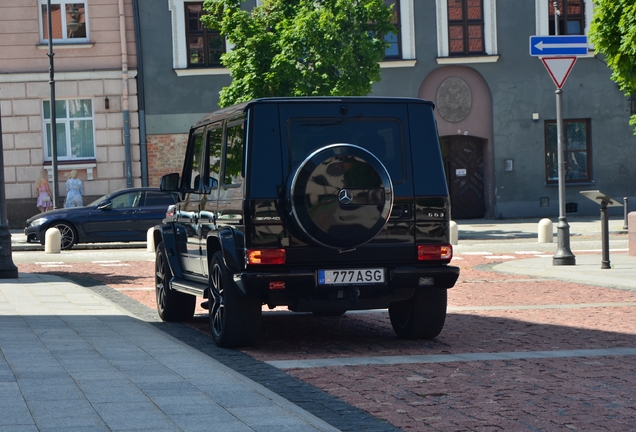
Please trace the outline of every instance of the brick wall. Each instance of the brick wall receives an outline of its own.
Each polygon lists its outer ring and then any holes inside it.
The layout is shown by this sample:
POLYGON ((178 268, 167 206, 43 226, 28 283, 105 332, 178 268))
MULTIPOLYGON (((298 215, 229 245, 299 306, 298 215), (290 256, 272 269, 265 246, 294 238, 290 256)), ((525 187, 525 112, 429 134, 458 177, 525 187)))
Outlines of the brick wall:
POLYGON ((147 142, 148 170, 149 182, 149 186, 154 187, 158 187, 161 176, 167 174, 176 172, 181 173, 188 135, 186 134, 174 134, 170 135, 147 135, 147 142))

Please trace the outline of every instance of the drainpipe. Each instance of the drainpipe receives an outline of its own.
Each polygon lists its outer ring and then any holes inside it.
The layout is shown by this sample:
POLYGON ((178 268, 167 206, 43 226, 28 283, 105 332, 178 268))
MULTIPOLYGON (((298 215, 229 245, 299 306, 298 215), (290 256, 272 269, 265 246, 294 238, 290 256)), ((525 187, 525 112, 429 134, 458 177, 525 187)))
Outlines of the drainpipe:
POLYGON ((122 108, 124 119, 124 135, 125 157, 125 167, 126 183, 127 187, 133 187, 132 176, 132 167, 130 141, 130 125, 129 102, 128 73, 127 46, 125 22, 124 4, 124 0, 119 0, 119 20, 121 48, 122 62, 122 108))
POLYGON ((145 113, 145 95, 144 82, 143 63, 141 37, 138 0, 133 0, 134 25, 135 31, 136 52, 137 60, 137 85, 138 105, 140 152, 141 178, 142 186, 145 187, 149 186, 147 152, 146 132, 145 113))

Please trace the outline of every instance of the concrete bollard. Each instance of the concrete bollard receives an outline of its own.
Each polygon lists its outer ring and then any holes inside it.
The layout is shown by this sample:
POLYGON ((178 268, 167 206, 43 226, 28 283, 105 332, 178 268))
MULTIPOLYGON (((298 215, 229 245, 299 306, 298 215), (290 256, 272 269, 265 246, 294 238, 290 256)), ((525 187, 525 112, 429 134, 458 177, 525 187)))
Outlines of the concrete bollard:
POLYGON ((458 243, 458 226, 456 222, 454 221, 450 221, 449 225, 450 237, 450 241, 451 245, 457 245, 458 243))
POLYGON ((147 234, 147 252, 150 253, 155 253, 155 248, 153 232, 154 232, 154 227, 152 227, 148 229, 147 234))
POLYGON ((636 256, 636 212, 628 212, 628 238, 629 256, 636 256))
POLYGON ((50 254, 57 253, 61 253, 61 234, 58 228, 49 228, 45 233, 45 253, 50 254))
POLYGON ((538 226, 538 243, 553 243, 553 223, 549 218, 544 218, 539 221, 538 226))

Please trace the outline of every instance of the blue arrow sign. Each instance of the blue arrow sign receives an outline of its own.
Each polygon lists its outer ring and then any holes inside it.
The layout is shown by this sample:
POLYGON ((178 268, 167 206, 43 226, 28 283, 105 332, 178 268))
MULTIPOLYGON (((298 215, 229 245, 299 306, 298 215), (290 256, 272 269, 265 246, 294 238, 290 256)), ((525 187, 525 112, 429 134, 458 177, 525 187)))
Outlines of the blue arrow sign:
POLYGON ((588 49, 587 36, 583 35, 568 35, 556 36, 545 35, 543 36, 530 36, 530 55, 543 57, 552 56, 580 56, 588 54, 588 49))

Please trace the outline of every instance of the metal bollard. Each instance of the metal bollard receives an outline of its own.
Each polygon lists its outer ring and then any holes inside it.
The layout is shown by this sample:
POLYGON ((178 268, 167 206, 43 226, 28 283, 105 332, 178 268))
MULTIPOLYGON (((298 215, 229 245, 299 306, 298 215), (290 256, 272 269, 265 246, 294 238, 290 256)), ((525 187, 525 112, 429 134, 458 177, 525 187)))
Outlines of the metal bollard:
POLYGON ((45 233, 45 253, 49 254, 54 253, 61 253, 61 234, 58 228, 49 228, 45 233))
POLYGON ((454 221, 450 221, 449 226, 450 241, 451 245, 457 245, 458 243, 458 226, 456 222, 454 221))
POLYGON ((628 197, 625 197, 623 198, 624 202, 624 223, 623 228, 624 230, 628 230, 628 215, 629 211, 628 210, 628 203, 629 199, 628 197))
POLYGON ((148 229, 147 234, 147 252, 150 253, 155 253, 155 248, 153 232, 154 231, 154 227, 152 227, 148 229))
POLYGON ((538 243, 553 243, 553 223, 549 218, 544 218, 539 221, 538 226, 538 243))

